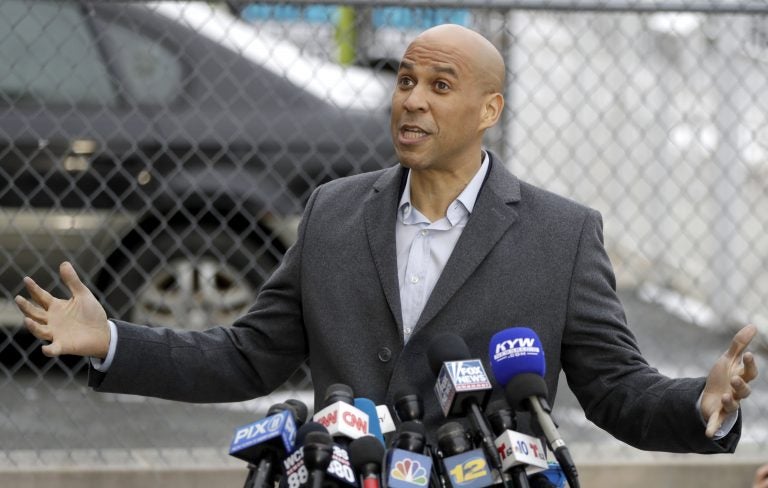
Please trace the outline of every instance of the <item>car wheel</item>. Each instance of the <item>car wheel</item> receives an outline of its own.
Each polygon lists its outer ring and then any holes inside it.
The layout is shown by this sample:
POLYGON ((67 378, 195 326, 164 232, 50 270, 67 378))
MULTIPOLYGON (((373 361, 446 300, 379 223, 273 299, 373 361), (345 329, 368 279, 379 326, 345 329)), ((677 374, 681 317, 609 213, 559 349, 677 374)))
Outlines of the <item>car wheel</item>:
POLYGON ((130 303, 129 310, 122 310, 123 317, 132 322, 156 326, 165 326, 190 330, 202 330, 217 325, 229 325, 250 308, 263 281, 277 264, 277 260, 269 253, 244 240, 234 240, 224 229, 196 229, 167 233, 129 254, 115 270, 116 278, 106 297, 107 302, 115 311, 130 303))

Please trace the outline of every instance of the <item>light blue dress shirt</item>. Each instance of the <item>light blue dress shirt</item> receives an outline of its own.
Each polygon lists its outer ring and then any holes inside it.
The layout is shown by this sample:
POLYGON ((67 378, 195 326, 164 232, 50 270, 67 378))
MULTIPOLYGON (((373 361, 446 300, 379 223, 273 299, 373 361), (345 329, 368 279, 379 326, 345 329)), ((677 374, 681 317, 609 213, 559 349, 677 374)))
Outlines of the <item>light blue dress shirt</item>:
POLYGON ((480 168, 461 193, 449 206, 444 217, 431 223, 411 202, 411 173, 409 172, 399 205, 396 223, 396 247, 400 296, 403 324, 403 335, 406 343, 409 339, 425 305, 447 262, 470 216, 489 167, 489 156, 485 153, 480 168))

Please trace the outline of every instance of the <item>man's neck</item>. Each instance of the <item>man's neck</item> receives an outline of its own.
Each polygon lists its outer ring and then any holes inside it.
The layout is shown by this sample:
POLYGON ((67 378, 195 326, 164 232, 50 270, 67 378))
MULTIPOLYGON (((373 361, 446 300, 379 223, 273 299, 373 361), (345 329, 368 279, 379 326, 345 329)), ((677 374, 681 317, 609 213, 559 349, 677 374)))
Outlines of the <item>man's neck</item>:
POLYGON ((411 170, 411 203, 417 209, 428 219, 433 222, 446 216, 449 205, 458 197, 475 175, 481 166, 482 158, 473 164, 467 164, 453 171, 435 170, 411 170))

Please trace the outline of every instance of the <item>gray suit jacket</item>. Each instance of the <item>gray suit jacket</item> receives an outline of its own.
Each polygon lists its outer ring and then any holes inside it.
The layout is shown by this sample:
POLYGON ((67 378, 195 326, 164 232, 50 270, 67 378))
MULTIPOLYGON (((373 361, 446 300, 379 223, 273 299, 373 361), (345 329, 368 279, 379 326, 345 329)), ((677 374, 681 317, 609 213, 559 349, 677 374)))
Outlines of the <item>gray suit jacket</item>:
POLYGON ((318 188, 308 201, 297 241, 259 293, 251 310, 231 327, 216 328, 200 333, 146 327, 118 322, 119 338, 114 362, 106 375, 92 371, 90 382, 97 390, 145 395, 194 402, 238 401, 266 394, 279 385, 308 357, 318 406, 326 387, 333 383, 348 383, 358 396, 389 404, 406 388, 417 388, 425 402, 426 420, 432 431, 441 417, 432 389, 435 380, 424 354, 434 334, 452 332, 463 336, 474 355, 488 364, 488 344, 493 333, 513 325, 533 328, 543 342, 550 398, 553 402, 561 367, 589 419, 618 438, 638 448, 679 452, 725 452, 734 450, 740 431, 740 423, 727 438, 716 443, 704 437, 704 426, 695 405, 704 383, 703 379, 669 379, 650 367, 640 354, 615 291, 614 275, 603 245, 601 216, 595 211, 516 179, 493 156, 491 167, 470 218, 406 346, 403 342, 395 245, 395 217, 404 171, 400 166, 330 182, 318 188))

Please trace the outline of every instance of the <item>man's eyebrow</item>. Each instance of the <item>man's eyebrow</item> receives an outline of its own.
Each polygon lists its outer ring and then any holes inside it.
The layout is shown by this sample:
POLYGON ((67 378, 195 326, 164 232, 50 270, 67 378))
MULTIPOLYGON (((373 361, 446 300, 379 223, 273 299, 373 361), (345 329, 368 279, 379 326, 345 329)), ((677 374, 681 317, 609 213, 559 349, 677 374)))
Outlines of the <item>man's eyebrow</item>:
MULTIPOLYGON (((458 77, 456 70, 450 66, 441 66, 437 65, 430 68, 437 73, 443 73, 448 74, 454 77, 458 77)), ((398 71, 404 70, 408 71, 412 71, 414 68, 414 64, 410 62, 406 61, 401 61, 399 67, 398 71)))
POLYGON ((432 68, 435 72, 448 74, 453 76, 454 77, 458 77, 458 75, 456 71, 453 67, 449 66, 435 66, 432 68))

